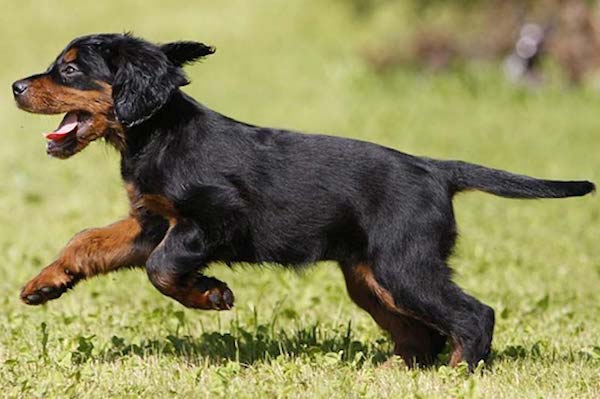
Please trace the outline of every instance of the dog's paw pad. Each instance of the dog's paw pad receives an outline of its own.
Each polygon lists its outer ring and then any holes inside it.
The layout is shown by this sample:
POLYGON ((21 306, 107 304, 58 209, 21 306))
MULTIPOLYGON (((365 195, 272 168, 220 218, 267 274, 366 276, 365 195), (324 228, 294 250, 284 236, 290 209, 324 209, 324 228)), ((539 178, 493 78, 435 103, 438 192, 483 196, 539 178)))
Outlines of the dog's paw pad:
POLYGON ((65 286, 46 286, 41 288, 37 289, 32 292, 29 290, 24 290, 21 294, 21 298, 24 303, 31 305, 39 305, 51 300, 59 298, 66 290, 68 288, 65 286))
POLYGON ((38 305, 44 303, 45 301, 44 297, 41 294, 33 293, 34 294, 22 295, 21 298, 26 304, 33 305, 38 305))
POLYGON ((20 296, 23 302, 30 305, 39 305, 51 300, 59 298, 64 293, 75 285, 84 275, 75 273, 70 269, 65 268, 62 264, 57 262, 45 268, 34 278, 27 283, 22 290, 20 296))
POLYGON ((228 310, 232 308, 234 301, 234 297, 232 291, 228 287, 224 286, 220 287, 216 287, 209 290, 205 293, 212 309, 223 310, 228 310))
POLYGON ((55 299, 59 297, 66 291, 66 287, 53 287, 47 286, 40 289, 40 290, 47 299, 55 299))

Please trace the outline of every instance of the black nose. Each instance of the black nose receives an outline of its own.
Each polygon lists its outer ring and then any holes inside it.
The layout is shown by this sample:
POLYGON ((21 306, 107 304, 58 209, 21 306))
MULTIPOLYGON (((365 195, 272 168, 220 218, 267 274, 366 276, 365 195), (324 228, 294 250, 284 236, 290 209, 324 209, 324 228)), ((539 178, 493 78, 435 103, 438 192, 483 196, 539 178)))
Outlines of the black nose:
POLYGON ((12 88, 14 95, 21 95, 26 91, 28 87, 28 83, 24 80, 20 80, 13 83, 12 88))

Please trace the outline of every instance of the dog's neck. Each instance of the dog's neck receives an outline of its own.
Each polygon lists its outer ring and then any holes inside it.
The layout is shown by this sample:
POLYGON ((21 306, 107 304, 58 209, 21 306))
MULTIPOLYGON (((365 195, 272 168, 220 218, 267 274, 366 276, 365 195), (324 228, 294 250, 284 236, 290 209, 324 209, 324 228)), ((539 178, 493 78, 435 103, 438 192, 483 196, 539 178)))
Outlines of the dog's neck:
POLYGON ((163 136, 171 136, 175 139, 178 134, 182 134, 189 124, 201 120, 208 110, 180 90, 175 90, 165 105, 150 118, 142 123, 126 130, 124 136, 124 145, 118 149, 121 154, 121 172, 124 180, 130 181, 135 173, 136 164, 149 153, 160 154, 161 148, 152 148, 158 145, 165 146, 170 140, 163 136), (162 135, 163 139, 157 139, 162 135))
POLYGON ((162 108, 157 111, 152 117, 140 124, 127 129, 124 136, 125 141, 123 151, 121 151, 123 156, 133 156, 144 148, 148 144, 153 141, 153 137, 158 134, 176 134, 178 128, 188 124, 202 112, 198 104, 190 97, 181 91, 176 89, 162 108))

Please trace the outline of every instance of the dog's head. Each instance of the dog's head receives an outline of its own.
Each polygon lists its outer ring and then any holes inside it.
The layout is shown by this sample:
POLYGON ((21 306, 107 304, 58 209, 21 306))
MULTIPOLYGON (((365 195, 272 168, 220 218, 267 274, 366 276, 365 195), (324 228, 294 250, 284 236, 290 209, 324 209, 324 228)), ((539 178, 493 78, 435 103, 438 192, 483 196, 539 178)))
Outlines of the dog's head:
POLYGON ((182 69, 183 65, 213 53, 215 49, 201 43, 185 41, 156 45, 127 34, 99 34, 77 38, 69 44, 45 72, 15 82, 11 87, 18 107, 29 112, 44 114, 66 114, 63 120, 55 131, 46 134, 48 154, 58 158, 67 158, 82 150, 92 141, 103 137, 119 149, 123 148, 127 129, 146 121, 162 107, 179 87, 189 83, 182 69))

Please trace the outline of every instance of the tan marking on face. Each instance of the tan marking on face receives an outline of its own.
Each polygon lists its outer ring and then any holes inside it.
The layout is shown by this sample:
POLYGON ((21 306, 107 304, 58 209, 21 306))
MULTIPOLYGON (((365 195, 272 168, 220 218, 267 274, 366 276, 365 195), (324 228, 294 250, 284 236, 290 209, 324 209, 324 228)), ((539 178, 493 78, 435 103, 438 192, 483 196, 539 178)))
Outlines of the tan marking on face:
POLYGON ((19 104, 23 110, 35 113, 44 114, 56 114, 79 110, 86 111, 92 114, 99 114, 108 115, 112 113, 113 108, 112 89, 110 85, 101 81, 94 82, 100 87, 98 90, 81 90, 74 88, 61 85, 53 81, 48 75, 44 75, 33 80, 30 83, 25 97, 19 100, 19 104))
POLYGON ((63 62, 68 63, 70 63, 76 60, 78 52, 78 49, 74 47, 73 47, 66 52, 63 57, 63 62))
MULTIPOLYGON (((121 152, 125 146, 125 134, 122 125, 115 120, 113 110, 112 88, 108 83, 100 81, 95 82, 100 88, 96 90, 82 90, 57 84, 47 74, 30 81, 26 96, 18 101, 20 108, 30 112, 44 114, 57 114, 75 111, 85 111, 91 115, 91 119, 87 121, 88 125, 85 131, 77 133, 77 146, 72 153, 64 154, 64 157, 69 157, 85 148, 91 141, 104 137, 121 152)), ((55 156, 61 157, 61 153, 55 156)))

